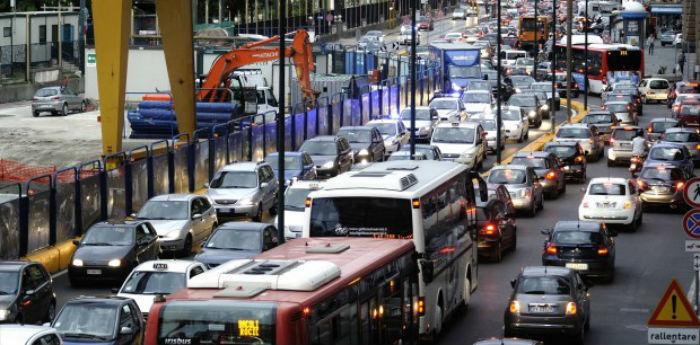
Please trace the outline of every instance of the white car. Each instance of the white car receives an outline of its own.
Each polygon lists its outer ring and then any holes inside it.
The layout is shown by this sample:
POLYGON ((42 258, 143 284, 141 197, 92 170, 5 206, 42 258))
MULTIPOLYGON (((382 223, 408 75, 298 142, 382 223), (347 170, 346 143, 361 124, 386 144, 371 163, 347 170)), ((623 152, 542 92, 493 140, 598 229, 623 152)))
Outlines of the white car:
POLYGON ((151 260, 140 264, 130 273, 117 293, 117 296, 132 299, 136 302, 144 317, 146 319, 153 302, 156 294, 168 295, 181 289, 187 287, 189 279, 206 271, 207 267, 203 264, 199 262, 186 260, 151 260))
POLYGON ((452 18, 453 20, 460 19, 466 19, 467 15, 467 11, 463 9, 455 9, 452 14, 452 18))
POLYGON ((4 325, 0 325, 0 344, 15 345, 63 345, 63 342, 55 329, 47 326, 26 325, 14 324, 8 324, 4 325))
POLYGON ((446 35, 442 38, 446 41, 449 42, 457 42, 461 40, 462 40, 462 34, 458 32, 452 32, 445 34, 446 35))
POLYGON ((642 202, 635 184, 624 178, 603 177, 601 178, 593 178, 590 182, 587 188, 578 210, 579 220, 594 221, 599 221, 608 224, 621 224, 633 231, 637 229, 642 223, 642 202))
MULTIPOLYGON (((284 217, 285 221, 284 228, 284 235, 286 239, 300 238, 302 235, 303 226, 305 221, 305 201, 307 197, 311 192, 322 189, 323 185, 321 181, 306 181, 298 180, 290 185, 285 192, 285 198, 284 217)), ((272 224, 277 225, 277 216, 272 224)))
MULTIPOLYGON (((493 117, 472 117, 467 121, 480 123, 485 133, 485 139, 487 143, 487 151, 495 154, 497 150, 497 129, 496 119, 493 117)), ((505 147, 506 135, 505 128, 501 126, 500 142, 499 146, 502 151, 505 147)))
MULTIPOLYGON (((438 120, 438 114, 436 110, 429 107, 416 106, 415 111, 416 115, 415 124, 415 136, 416 140, 429 141, 438 120)), ((400 117, 409 133, 410 138, 411 122, 411 109, 408 107, 401 111, 400 117)))
POLYGON ((374 120, 370 121, 365 125, 372 126, 378 129, 384 141, 385 151, 385 155, 388 156, 392 153, 400 150, 401 146, 407 144, 410 136, 403 122, 397 119, 382 119, 378 120, 374 120))
POLYGON ((479 116, 491 116, 492 114, 491 108, 494 103, 494 101, 491 90, 468 90, 463 93, 461 97, 462 102, 465 108, 465 112, 468 117, 479 116))
POLYGON ((171 253, 179 253, 184 256, 189 255, 192 251, 193 245, 198 243, 207 238, 218 223, 217 214, 209 197, 192 194, 167 194, 154 197, 147 201, 135 217, 139 219, 148 220, 152 225, 158 234, 158 241, 162 250, 171 253))
POLYGON ((676 34, 674 39, 673 44, 675 47, 681 47, 682 45, 682 39, 683 41, 682 35, 683 34, 679 33, 677 34, 676 34))
POLYGON ((447 121, 456 116, 460 119, 464 116, 465 110, 464 105, 460 98, 454 97, 439 97, 433 99, 429 104, 429 108, 437 110, 439 121, 447 121))
POLYGON ((464 164, 472 169, 481 168, 486 155, 486 147, 485 132, 480 124, 472 122, 464 123, 457 121, 441 123, 435 128, 430 144, 438 147, 442 153, 444 160, 449 160, 464 164))
POLYGON ((639 85, 638 89, 641 95, 642 102, 646 103, 650 103, 651 101, 660 102, 666 102, 668 98, 668 93, 670 86, 668 80, 661 78, 646 78, 641 81, 639 85))
MULTIPOLYGON (((529 121, 527 116, 519 106, 502 106, 501 111, 501 115, 502 125, 505 130, 507 139, 511 140, 515 140, 520 143, 529 138, 529 121)), ((491 112, 495 114, 498 111, 494 108, 491 112)))

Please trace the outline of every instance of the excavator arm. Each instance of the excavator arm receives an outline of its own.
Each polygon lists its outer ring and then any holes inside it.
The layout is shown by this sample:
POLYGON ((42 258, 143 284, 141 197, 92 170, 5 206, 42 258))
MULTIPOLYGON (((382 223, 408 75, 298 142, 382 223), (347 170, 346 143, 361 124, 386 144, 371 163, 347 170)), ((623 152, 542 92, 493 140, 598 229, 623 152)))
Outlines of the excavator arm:
MULTIPOLYGON (((232 50, 218 57, 213 64, 205 81, 202 85, 202 89, 198 93, 199 101, 215 101, 221 97, 221 88, 228 88, 228 77, 236 70, 246 65, 263 62, 279 60, 279 49, 262 47, 261 46, 279 41, 280 36, 274 36, 266 40, 247 44, 232 50)), ((304 99, 310 104, 314 103, 317 93, 311 88, 310 73, 315 69, 308 32, 301 29, 296 31, 291 46, 285 47, 284 57, 292 59, 298 80, 304 94, 304 99)))

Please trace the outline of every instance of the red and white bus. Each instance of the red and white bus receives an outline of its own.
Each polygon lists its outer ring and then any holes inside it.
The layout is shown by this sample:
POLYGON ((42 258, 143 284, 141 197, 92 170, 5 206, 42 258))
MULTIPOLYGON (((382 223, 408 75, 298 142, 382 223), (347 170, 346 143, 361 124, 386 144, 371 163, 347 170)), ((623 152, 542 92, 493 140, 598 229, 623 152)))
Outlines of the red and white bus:
POLYGON ((395 239, 349 238, 316 238, 312 239, 295 239, 251 259, 233 260, 192 278, 188 288, 167 296, 151 308, 146 328, 145 345, 212 345, 245 344, 274 345, 328 344, 417 344, 418 317, 425 307, 424 302, 418 298, 418 272, 414 247, 411 240, 395 239))
MULTIPOLYGON (((588 79, 588 84, 591 93, 601 94, 608 84, 618 80, 631 80, 637 85, 644 75, 644 57, 643 50, 635 46, 623 44, 600 44, 588 44, 588 58, 589 62, 588 79)), ((585 90, 584 76, 585 56, 585 45, 572 39, 572 80, 576 82, 580 90, 585 90)), ((557 58, 557 69, 561 72, 567 72, 566 44, 557 44, 554 51, 557 58)))

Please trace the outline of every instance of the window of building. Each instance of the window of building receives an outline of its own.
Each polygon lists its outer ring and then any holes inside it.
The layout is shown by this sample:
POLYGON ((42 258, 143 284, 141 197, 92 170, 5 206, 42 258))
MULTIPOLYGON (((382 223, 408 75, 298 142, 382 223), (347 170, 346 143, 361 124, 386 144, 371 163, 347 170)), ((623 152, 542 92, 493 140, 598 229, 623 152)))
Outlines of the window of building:
POLYGON ((47 29, 46 25, 39 25, 39 43, 41 44, 45 44, 47 41, 47 29))
POLYGON ((3 37, 11 37, 12 33, 12 28, 10 27, 3 27, 3 37))

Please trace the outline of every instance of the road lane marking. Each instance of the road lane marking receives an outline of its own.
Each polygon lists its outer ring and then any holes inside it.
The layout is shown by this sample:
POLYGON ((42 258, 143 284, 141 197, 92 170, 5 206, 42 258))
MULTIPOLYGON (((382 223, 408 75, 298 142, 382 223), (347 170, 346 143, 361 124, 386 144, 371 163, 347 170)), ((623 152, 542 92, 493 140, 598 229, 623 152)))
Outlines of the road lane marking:
POLYGON ((620 308, 620 312, 635 313, 649 313, 650 311, 650 309, 646 308, 620 308))

